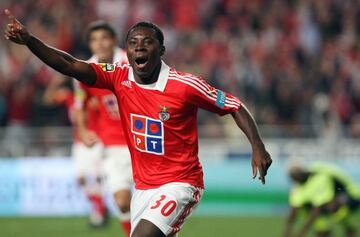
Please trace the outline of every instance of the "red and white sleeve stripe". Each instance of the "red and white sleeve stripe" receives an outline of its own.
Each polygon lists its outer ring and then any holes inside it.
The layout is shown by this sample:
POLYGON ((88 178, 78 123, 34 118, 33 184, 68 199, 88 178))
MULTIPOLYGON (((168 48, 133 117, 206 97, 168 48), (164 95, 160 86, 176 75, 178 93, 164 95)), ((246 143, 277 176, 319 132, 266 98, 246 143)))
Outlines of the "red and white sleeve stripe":
MULTIPOLYGON (((211 100, 215 102, 216 102, 218 94, 218 90, 211 86, 205 81, 201 78, 190 75, 191 74, 180 75, 175 71, 171 70, 169 75, 169 79, 175 80, 186 84, 190 86, 198 91, 206 97, 211 100)), ((225 106, 227 107, 234 108, 238 108, 241 106, 241 102, 235 97, 230 96, 226 96, 225 106)))

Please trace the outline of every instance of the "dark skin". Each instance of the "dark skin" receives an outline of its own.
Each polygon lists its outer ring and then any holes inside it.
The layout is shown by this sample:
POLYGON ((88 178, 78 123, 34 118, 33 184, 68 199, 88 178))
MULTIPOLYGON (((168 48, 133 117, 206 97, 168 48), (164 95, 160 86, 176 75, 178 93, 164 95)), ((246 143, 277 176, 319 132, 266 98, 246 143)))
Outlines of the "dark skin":
MULTIPOLYGON (((73 77, 86 84, 93 85, 96 81, 96 74, 92 67, 86 62, 79 60, 64 52, 51 47, 45 44, 27 31, 27 30, 8 10, 4 11, 10 21, 4 32, 5 38, 19 44, 25 45, 38 57, 45 63, 56 70, 68 76, 73 77)), ((150 28, 142 27, 136 27, 130 31, 126 44, 127 55, 130 64, 133 69, 135 81, 140 84, 151 84, 157 81, 161 67, 161 57, 165 53, 165 48, 156 37, 155 30, 150 28)), ((245 106, 241 106, 238 110, 232 113, 233 118, 237 125, 246 135, 252 147, 252 160, 251 164, 252 168, 253 179, 258 176, 262 183, 265 184, 265 177, 272 162, 270 155, 266 150, 258 131, 255 121, 245 106)), ((138 223, 131 237, 164 237, 165 235, 152 223, 143 219, 138 223)))
POLYGON ((161 66, 161 58, 165 51, 165 47, 159 43, 156 37, 155 32, 153 29, 146 28, 142 27, 138 27, 130 31, 126 44, 127 56, 130 64, 134 71, 134 76, 137 83, 142 84, 151 84, 157 81, 160 72, 161 66), (142 62, 140 64, 137 62, 142 62))

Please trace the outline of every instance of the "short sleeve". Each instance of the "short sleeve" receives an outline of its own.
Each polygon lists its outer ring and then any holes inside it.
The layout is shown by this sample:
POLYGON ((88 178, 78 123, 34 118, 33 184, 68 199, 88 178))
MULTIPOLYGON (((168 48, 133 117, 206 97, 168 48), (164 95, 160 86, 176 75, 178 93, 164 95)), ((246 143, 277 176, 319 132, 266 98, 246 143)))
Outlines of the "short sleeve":
POLYGON ((201 78, 192 76, 191 78, 186 78, 186 82, 187 86, 186 95, 189 102, 194 105, 200 108, 222 115, 228 114, 234 112, 240 108, 241 104, 240 100, 236 97, 229 94, 213 87, 206 82, 206 81, 201 78))
POLYGON ((115 84, 118 83, 122 73, 123 73, 124 69, 122 66, 118 66, 118 64, 100 63, 91 63, 90 65, 92 66, 96 73, 97 78, 95 84, 90 87, 93 87, 103 89, 108 89, 114 92, 115 84))
POLYGON ((306 204, 306 200, 305 193, 303 191, 301 186, 295 186, 290 192, 289 198, 289 202, 290 206, 294 207, 295 208, 299 208, 306 204))

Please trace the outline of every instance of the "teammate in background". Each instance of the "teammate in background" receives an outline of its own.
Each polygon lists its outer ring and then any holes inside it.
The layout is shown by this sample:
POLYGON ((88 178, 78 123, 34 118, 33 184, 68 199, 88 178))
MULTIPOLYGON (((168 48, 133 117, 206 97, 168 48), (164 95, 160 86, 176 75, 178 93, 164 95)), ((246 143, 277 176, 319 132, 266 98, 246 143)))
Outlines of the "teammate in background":
POLYGON ((199 202, 204 188, 202 168, 198 158, 197 113, 199 107, 221 115, 231 114, 239 128, 245 133, 252 147, 252 161, 253 179, 259 174, 259 178, 264 185, 267 171, 272 161, 265 147, 259 134, 254 120, 249 112, 239 99, 212 87, 204 80, 193 75, 179 72, 165 64, 161 58, 165 52, 163 32, 155 25, 147 22, 140 22, 130 28, 126 37, 126 47, 127 55, 130 65, 102 64, 89 63, 79 60, 64 52, 48 46, 31 34, 27 30, 9 11, 4 10, 10 21, 4 33, 6 38, 16 43, 25 45, 38 57, 48 65, 66 75, 74 77, 90 86, 112 90, 118 99, 122 124, 131 154, 135 191, 132 198, 131 211, 132 237, 153 237, 176 236, 184 222, 199 202))
MULTIPOLYGON (((104 173, 107 186, 112 194, 119 210, 120 222, 126 234, 130 236, 130 210, 131 188, 133 185, 130 154, 126 142, 121 123, 117 100, 114 94, 109 90, 91 88, 82 83, 74 81, 75 95, 75 104, 77 109, 76 120, 76 124, 80 135, 85 144, 90 147, 100 142, 103 146, 102 163, 104 173), (85 116, 86 108, 86 98, 96 99, 98 110, 96 121, 96 131, 98 139, 94 139, 92 132, 87 129, 85 116)), ((94 63, 111 63, 115 62, 123 64, 128 62, 125 51, 117 47, 117 39, 115 31, 109 24, 103 21, 97 21, 90 24, 87 30, 87 39, 88 45, 93 55, 88 61, 94 63)), ((98 190, 100 198, 101 190, 98 190)))
POLYGON ((347 237, 356 237, 356 225, 354 220, 352 214, 358 207, 360 203, 360 189, 344 172, 337 167, 319 163, 307 168, 299 165, 292 166, 289 171, 289 175, 295 184, 290 193, 289 200, 291 208, 289 214, 284 233, 285 237, 295 236, 300 237, 304 236, 312 225, 317 237, 327 237, 331 236, 331 231, 334 225, 340 224, 343 228, 347 237), (302 215, 306 217, 297 235, 292 235, 294 225, 297 217, 302 215))
POLYGON ((101 183, 102 177, 102 156, 103 148, 101 143, 100 143, 95 131, 98 116, 97 115, 98 111, 96 101, 91 97, 87 102, 87 108, 85 113, 76 108, 74 98, 73 90, 65 86, 66 78, 61 75, 54 75, 46 89, 43 98, 44 103, 47 105, 65 105, 67 109, 70 122, 73 124, 73 142, 71 154, 75 165, 75 171, 78 184, 85 194, 89 201, 91 210, 90 209, 89 224, 93 227, 101 227, 105 225, 106 221, 106 207, 102 195, 102 187, 101 183), (81 134, 81 131, 77 125, 76 120, 79 115, 86 118, 85 126, 87 134, 81 134))

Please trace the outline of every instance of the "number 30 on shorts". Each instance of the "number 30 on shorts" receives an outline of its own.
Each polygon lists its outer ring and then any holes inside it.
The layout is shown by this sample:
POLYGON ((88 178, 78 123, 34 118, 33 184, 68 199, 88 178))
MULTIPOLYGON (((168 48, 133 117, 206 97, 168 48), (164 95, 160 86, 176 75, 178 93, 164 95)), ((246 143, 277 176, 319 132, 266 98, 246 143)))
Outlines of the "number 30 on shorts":
MULTIPOLYGON (((177 205, 177 203, 173 200, 169 200, 171 201, 166 202, 161 209, 161 214, 166 217, 170 215, 175 209, 177 205)), ((161 195, 159 199, 156 201, 155 205, 154 205, 149 208, 154 209, 155 209, 159 208, 162 204, 162 202, 166 199, 166 195, 161 195)))

